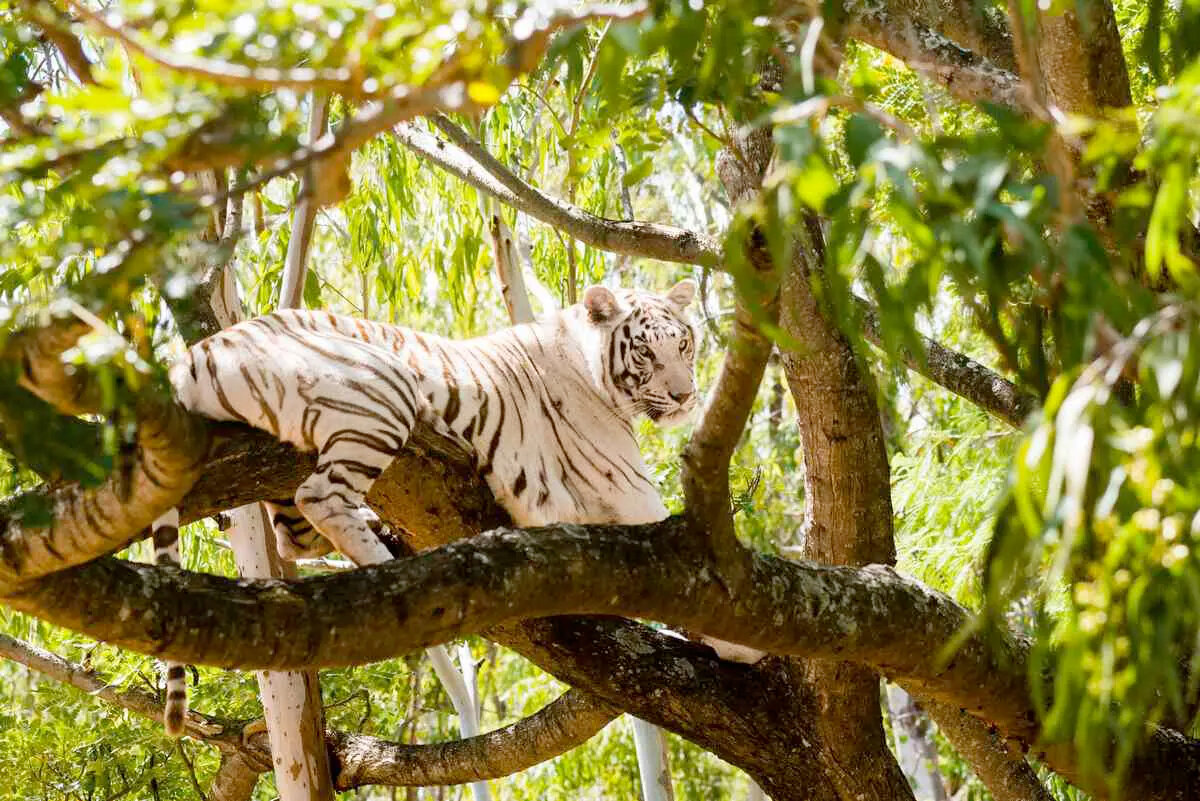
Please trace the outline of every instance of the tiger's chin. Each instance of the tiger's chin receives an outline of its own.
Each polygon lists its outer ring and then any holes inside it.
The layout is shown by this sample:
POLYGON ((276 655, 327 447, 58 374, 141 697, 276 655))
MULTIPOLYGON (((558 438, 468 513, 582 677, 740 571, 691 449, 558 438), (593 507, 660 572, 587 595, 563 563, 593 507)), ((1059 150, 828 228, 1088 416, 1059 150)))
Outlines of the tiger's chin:
POLYGON ((667 427, 679 425, 688 422, 692 416, 695 409, 695 404, 690 404, 683 406, 679 406, 665 410, 653 408, 649 409, 646 413, 650 420, 660 426, 667 427))

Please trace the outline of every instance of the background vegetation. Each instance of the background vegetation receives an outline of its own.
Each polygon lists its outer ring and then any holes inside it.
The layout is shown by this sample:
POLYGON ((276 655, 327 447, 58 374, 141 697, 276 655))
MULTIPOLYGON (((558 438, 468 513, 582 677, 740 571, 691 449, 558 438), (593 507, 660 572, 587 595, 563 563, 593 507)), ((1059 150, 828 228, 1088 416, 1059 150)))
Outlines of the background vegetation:
MULTIPOLYGON (((834 73, 805 45, 805 24, 763 3, 660 2, 641 20, 595 23, 560 33, 537 66, 508 86, 500 66, 507 36, 523 12, 515 4, 314 2, 298 4, 196 0, 113 4, 129 42, 82 17, 95 3, 29 4, 0 1, 0 312, 12 329, 63 296, 104 316, 130 345, 96 342, 77 356, 111 378, 107 438, 97 449, 28 425, 0 453, 0 491, 7 495, 34 484, 37 458, 51 459, 65 478, 98 481, 124 436, 126 391, 154 377, 180 345, 160 293, 184 295, 219 245, 199 240, 212 201, 193 181, 190 147, 229 147, 234 191, 300 143, 310 101, 298 88, 236 85, 163 63, 130 41, 184 60, 331 71, 348 65, 358 87, 421 83, 433 77, 445 53, 462 53, 480 111, 460 121, 521 179, 602 217, 669 222, 734 243, 756 224, 781 255, 808 213, 822 216, 828 269, 823 298, 877 384, 889 454, 899 570, 1035 638, 1033 684, 1048 736, 1076 741, 1084 761, 1115 737, 1122 764, 1149 723, 1172 722, 1195 735, 1200 617, 1200 466, 1196 446, 1200 384, 1193 226, 1200 141, 1200 80, 1194 4, 1114 2, 1134 104, 1041 121, 994 103, 966 103, 864 41, 843 40, 834 73), (979 360, 1042 400, 1043 407, 1019 430, 903 367, 907 353, 922 358, 922 335, 979 360), (759 202, 734 209, 716 177, 717 155, 742 125, 773 125, 778 153, 759 202), (92 74, 81 77, 46 32, 57 25, 79 37, 92 74), (878 308, 882 347, 866 343, 856 293, 878 308), (762 63, 781 63, 783 78, 762 90, 762 63), (1076 193, 1107 203, 1102 227, 1076 193), (215 143, 195 138, 205 128, 230 134, 215 143), (1054 147, 1070 154, 1068 167, 1054 170, 1054 147)), ((488 225, 497 208, 521 241, 535 309, 563 306, 590 282, 664 288, 687 274, 701 279, 701 384, 713 380, 747 268, 731 258, 728 271, 634 259, 582 246, 560 231, 514 212, 419 157, 386 132, 353 152, 346 195, 316 216, 304 304, 463 337, 505 325, 488 225)), ((217 768, 217 753, 199 742, 170 742, 157 725, 8 662, 0 662, 0 799, 193 798, 217 768)), ((800 546, 805 482, 792 401, 778 364, 771 363, 730 474, 740 536, 757 550, 788 556, 800 546)), ((329 720, 338 727, 413 743, 456 737, 452 708, 430 670, 414 658, 321 673, 329 720)), ((628 798, 639 792, 631 738, 624 718, 569 755, 492 785, 501 798, 628 798)), ((287 173, 245 190, 243 232, 232 253, 242 298, 252 313, 275 306, 300 179, 287 173)), ((562 687, 525 661, 473 637, 486 729, 522 718, 552 699, 562 687)), ((156 685, 155 663, 0 607, 0 631, 96 669, 117 685, 156 685)), ((680 799, 740 799, 749 792, 746 776, 697 747, 671 735, 672 773, 680 799)), ((248 674, 200 668, 192 706, 231 719, 259 716, 255 685, 248 674)), ((689 432, 643 425, 642 442, 674 510, 682 508, 677 457, 689 432)), ((232 575, 232 558, 213 523, 192 525, 183 541, 186 568, 232 575)), ((939 774, 956 798, 988 798, 961 758, 935 733, 939 774)), ((340 95, 330 105, 333 131, 369 98, 340 95)), ((826 34, 849 22, 839 4, 829 4, 826 34)), ((1048 788, 1060 800, 1080 795, 1057 779, 1048 788)), ((396 798, 391 788, 371 788, 355 797, 396 798)), ((254 797, 274 797, 269 778, 254 797)))

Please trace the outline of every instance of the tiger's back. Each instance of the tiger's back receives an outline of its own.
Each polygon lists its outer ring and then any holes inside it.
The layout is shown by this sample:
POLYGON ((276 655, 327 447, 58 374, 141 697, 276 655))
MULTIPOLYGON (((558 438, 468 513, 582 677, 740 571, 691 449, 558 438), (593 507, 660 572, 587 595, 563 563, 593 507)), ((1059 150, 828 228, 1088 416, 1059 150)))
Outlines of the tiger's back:
MULTIPOLYGON (((694 405, 691 360, 693 332, 681 313, 684 304, 646 293, 627 292, 621 300, 605 289, 601 313, 583 305, 483 337, 459 341, 325 312, 284 310, 235 325, 193 346, 171 373, 179 399, 187 408, 213 418, 245 422, 305 450, 318 451, 318 494, 306 493, 311 505, 334 496, 344 503, 325 503, 324 522, 364 530, 345 516, 347 506, 361 507, 355 515, 373 524, 361 511, 362 496, 403 445, 419 420, 470 446, 491 489, 519 526, 559 523, 641 523, 660 519, 667 514, 632 433, 631 417, 642 410, 652 414, 668 393, 645 392, 662 361, 678 362, 673 380, 684 388, 683 399, 694 405), (674 337, 657 357, 640 360, 665 330, 674 337)), ((298 538, 294 529, 308 521, 322 531, 312 515, 283 511, 276 527, 281 549, 290 557, 328 548, 312 532, 298 538)))

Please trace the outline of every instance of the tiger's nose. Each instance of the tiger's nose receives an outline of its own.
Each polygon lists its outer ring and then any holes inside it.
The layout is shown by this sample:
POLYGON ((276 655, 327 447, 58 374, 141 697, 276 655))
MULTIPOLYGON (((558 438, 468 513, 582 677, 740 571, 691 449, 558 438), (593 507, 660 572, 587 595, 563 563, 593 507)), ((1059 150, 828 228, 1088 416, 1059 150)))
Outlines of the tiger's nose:
POLYGON ((681 404, 687 401, 692 396, 692 392, 688 391, 682 392, 670 392, 668 393, 671 399, 677 403, 681 404))

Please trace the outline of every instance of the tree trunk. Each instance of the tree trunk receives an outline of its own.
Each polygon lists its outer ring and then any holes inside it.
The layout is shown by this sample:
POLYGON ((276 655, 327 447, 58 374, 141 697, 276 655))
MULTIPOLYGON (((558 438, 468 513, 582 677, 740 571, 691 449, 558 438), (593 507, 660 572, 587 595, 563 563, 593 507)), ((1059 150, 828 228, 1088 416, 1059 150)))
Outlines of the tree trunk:
MULTIPOLYGON (((324 739, 324 721, 317 671, 257 671, 256 675, 271 747, 272 759, 280 801, 333 801, 333 791, 324 739)), ((246 577, 296 578, 295 567, 279 559, 264 507, 256 503, 237 508, 231 513, 232 522, 228 535, 240 575, 246 577)))
MULTIPOLYGON (((805 467, 804 558, 822 563, 856 565, 895 563, 889 471, 880 420, 872 389, 865 380, 850 344, 820 307, 809 283, 819 281, 824 265, 824 248, 820 224, 810 215, 796 237, 793 261, 781 285, 781 328, 802 347, 782 350, 782 363, 797 410, 805 467)), ((882 724, 879 677, 872 670, 853 663, 808 659, 803 670, 817 693, 820 710, 816 723, 824 748, 817 752, 844 800, 913 798, 911 788, 886 744, 882 724)))

